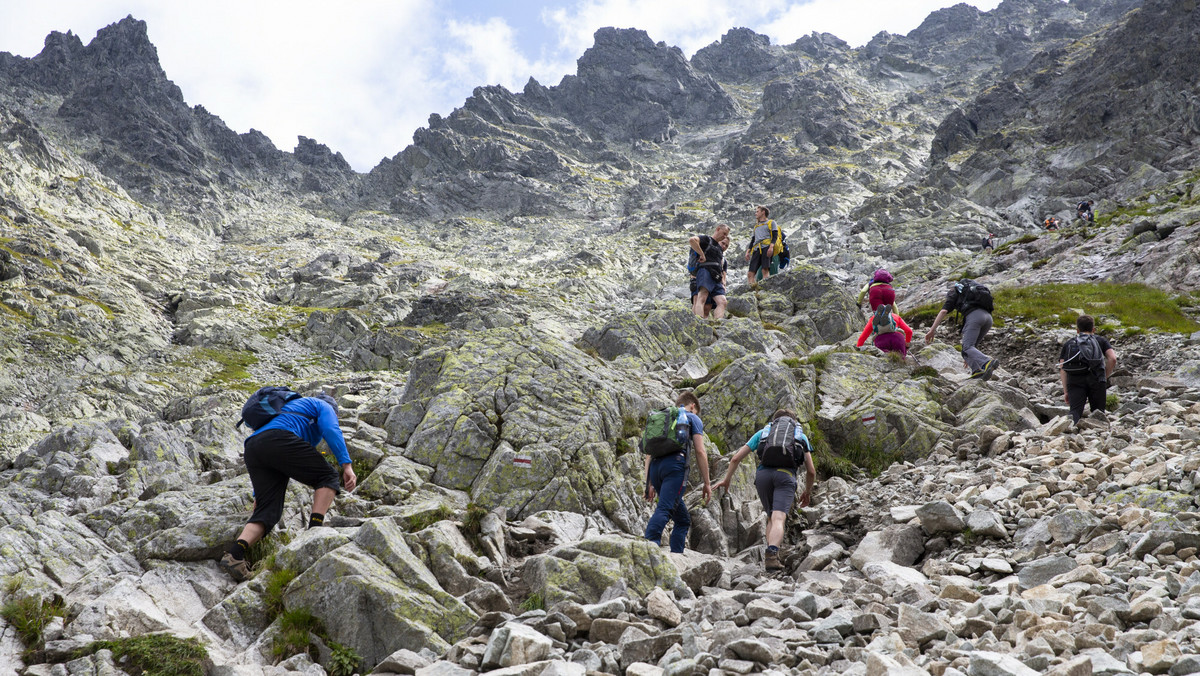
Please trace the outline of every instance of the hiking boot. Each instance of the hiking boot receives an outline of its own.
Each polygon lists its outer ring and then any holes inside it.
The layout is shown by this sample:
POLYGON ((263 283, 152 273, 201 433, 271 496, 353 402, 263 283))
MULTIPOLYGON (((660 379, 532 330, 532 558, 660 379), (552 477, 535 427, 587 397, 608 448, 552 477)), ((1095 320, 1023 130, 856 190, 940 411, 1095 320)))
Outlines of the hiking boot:
POLYGON ((228 551, 221 559, 218 565, 237 582, 242 582, 250 579, 250 567, 247 561, 235 559, 228 551))
POLYGON ((994 358, 987 360, 979 376, 982 381, 986 381, 990 379, 998 366, 998 361, 994 358))
POLYGON ((781 562, 778 552, 772 552, 768 550, 765 555, 764 563, 766 571, 776 571, 783 570, 783 565, 781 562))

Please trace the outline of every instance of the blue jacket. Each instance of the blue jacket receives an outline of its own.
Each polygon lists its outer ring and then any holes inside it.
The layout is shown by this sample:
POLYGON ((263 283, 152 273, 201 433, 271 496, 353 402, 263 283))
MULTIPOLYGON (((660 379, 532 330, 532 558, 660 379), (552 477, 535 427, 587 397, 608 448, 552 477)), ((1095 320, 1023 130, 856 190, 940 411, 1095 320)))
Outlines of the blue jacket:
POLYGON ((267 430, 278 429, 289 431, 315 447, 323 437, 340 465, 351 463, 345 443, 343 434, 339 426, 336 412, 327 402, 311 397, 303 397, 287 403, 282 407, 282 412, 265 425, 252 433, 252 437, 267 430))

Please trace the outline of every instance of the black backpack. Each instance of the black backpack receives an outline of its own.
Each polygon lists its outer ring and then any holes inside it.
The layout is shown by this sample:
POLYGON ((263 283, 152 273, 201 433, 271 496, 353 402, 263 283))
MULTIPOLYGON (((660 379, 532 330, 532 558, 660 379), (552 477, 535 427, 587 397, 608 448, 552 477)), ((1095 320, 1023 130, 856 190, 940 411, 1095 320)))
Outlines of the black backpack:
POLYGON ((1073 374, 1090 374, 1099 382, 1106 381, 1105 359, 1098 338, 1092 334, 1080 334, 1066 342, 1066 356, 1061 367, 1065 372, 1073 374))
POLYGON ((789 417, 780 417, 771 422, 771 428, 769 434, 760 440, 758 453, 762 467, 796 469, 800 467, 803 462, 803 454, 811 451, 806 436, 801 432, 801 439, 796 440, 797 422, 789 417))
POLYGON ((954 285, 958 294, 957 309, 961 316, 965 317, 969 312, 975 309, 982 309, 990 313, 994 310, 993 296, 988 287, 971 279, 964 279, 954 285))
MULTIPOLYGON (((266 386, 258 390, 249 397, 242 407, 241 417, 235 427, 245 424, 253 430, 258 430, 283 412, 281 407, 290 402, 303 396, 283 386, 266 386)), ((310 416, 299 413, 285 412, 291 415, 296 415, 313 420, 310 416)))

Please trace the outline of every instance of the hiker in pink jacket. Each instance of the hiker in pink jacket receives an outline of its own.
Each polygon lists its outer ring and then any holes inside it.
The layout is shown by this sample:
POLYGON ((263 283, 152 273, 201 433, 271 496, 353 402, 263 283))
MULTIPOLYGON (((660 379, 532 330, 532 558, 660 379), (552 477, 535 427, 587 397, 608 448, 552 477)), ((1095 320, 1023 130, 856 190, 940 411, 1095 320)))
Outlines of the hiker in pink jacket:
POLYGON ((877 309, 876 314, 869 318, 865 327, 858 339, 856 346, 862 348, 868 336, 874 334, 874 345, 883 352, 897 352, 906 358, 908 346, 912 341, 913 331, 898 314, 890 311, 891 307, 886 304, 877 309), (890 316, 891 320, 886 327, 881 320, 881 328, 884 332, 875 332, 875 323, 876 317, 880 317, 885 313, 890 316))

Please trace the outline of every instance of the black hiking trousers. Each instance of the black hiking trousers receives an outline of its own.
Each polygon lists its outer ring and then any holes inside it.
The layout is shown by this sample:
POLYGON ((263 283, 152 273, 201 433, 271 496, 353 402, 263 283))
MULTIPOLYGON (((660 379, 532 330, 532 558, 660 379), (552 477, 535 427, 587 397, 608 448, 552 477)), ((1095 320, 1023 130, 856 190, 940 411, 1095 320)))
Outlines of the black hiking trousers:
POLYGON ((1094 381, 1089 376, 1077 377, 1073 375, 1068 375, 1067 394, 1070 411, 1073 422, 1078 422, 1082 416, 1085 403, 1090 404, 1091 411, 1106 411, 1106 393, 1107 385, 1106 381, 1094 381))

